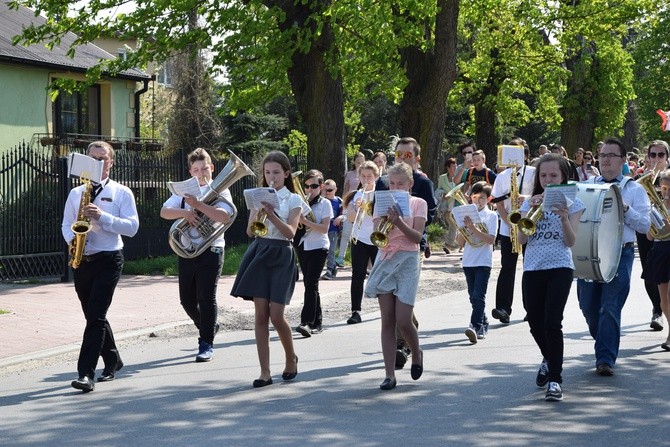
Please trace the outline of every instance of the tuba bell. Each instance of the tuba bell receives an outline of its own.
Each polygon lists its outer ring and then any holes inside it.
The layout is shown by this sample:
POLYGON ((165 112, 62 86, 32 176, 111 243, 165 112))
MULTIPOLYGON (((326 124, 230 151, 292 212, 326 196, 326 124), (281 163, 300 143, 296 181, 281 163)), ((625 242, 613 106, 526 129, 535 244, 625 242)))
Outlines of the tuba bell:
POLYGON ((230 159, 223 169, 209 185, 209 189, 199 200, 209 205, 222 201, 232 207, 233 212, 228 223, 216 222, 199 212, 200 221, 196 227, 192 227, 186 219, 179 219, 174 222, 169 231, 168 242, 173 251, 180 257, 190 259, 198 256, 204 252, 233 223, 237 215, 237 209, 234 204, 223 198, 221 193, 241 178, 248 175, 256 176, 254 172, 240 159, 231 151, 229 151, 230 159))
MULTIPOLYGON (((484 242, 480 240, 465 227, 458 227, 453 215, 450 212, 449 216, 451 223, 456 227, 468 244, 474 247, 480 247, 484 245, 484 242)), ((452 198, 461 205, 465 205, 469 203, 468 199, 462 191, 463 182, 453 188, 444 196, 448 198, 452 198)), ((482 232, 487 232, 488 230, 484 223, 478 223, 474 225, 482 232)))

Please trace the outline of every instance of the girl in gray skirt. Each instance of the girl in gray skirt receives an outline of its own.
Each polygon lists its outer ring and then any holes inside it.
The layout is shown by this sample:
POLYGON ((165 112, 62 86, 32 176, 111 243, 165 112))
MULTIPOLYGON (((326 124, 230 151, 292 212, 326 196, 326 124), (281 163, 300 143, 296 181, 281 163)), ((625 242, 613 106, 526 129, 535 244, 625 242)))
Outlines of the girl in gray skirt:
POLYGON ((262 187, 273 187, 276 191, 280 206, 277 210, 269 203, 263 202, 263 209, 251 211, 246 233, 255 239, 247 250, 242 260, 231 292, 231 296, 240 297, 246 300, 253 300, 255 309, 255 334, 257 350, 261 369, 260 377, 253 382, 254 387, 263 387, 273 383, 270 368, 269 335, 269 321, 271 320, 279 337, 285 352, 286 361, 282 379, 286 381, 294 379, 297 375, 297 357, 294 350, 291 328, 284 314, 285 306, 290 302, 296 279, 296 265, 294 252, 291 243, 297 228, 303 202, 299 195, 295 194, 291 174, 290 162, 284 152, 272 151, 262 161, 262 187), (260 210, 268 217, 263 221, 267 229, 267 234, 259 236, 252 231, 252 227, 260 210))
MULTIPOLYGON (((397 325, 411 349, 412 355, 411 378, 417 380, 423 372, 423 352, 419 347, 418 332, 412 321, 413 310, 418 283, 420 265, 419 256, 419 245, 427 217, 427 202, 421 198, 409 196, 410 216, 402 216, 393 208, 389 208, 387 217, 394 226, 388 234, 388 245, 381 247, 369 276, 364 295, 371 297, 377 297, 381 313, 381 339, 386 377, 380 386, 381 390, 390 390, 396 386, 395 369, 395 355, 397 343, 395 329, 397 325)), ((390 190, 403 190, 411 193, 413 178, 411 167, 403 162, 390 168, 388 172, 390 190)))

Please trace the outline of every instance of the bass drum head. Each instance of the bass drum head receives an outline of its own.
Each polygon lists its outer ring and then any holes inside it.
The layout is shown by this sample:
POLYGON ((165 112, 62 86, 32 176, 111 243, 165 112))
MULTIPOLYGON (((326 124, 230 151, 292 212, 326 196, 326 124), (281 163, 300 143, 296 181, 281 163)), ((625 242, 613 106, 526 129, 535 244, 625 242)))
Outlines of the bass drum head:
POLYGON ((586 206, 581 218, 576 241, 572 249, 576 278, 604 282, 608 282, 613 279, 617 271, 621 253, 623 230, 623 212, 621 194, 618 186, 610 184, 599 184, 579 183, 577 197, 581 199, 586 206))

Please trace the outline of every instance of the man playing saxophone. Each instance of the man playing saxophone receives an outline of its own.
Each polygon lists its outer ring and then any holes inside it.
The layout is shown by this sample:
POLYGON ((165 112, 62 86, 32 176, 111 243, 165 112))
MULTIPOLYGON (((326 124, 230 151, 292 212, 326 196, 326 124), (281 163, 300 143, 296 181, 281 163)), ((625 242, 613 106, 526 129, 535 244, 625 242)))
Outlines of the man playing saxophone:
MULTIPOLYGON (((213 358, 213 339, 219 328, 217 321, 218 306, 216 299, 216 291, 223 263, 225 242, 222 232, 209 248, 196 257, 190 258, 179 256, 178 261, 180 303, 199 331, 198 352, 195 362, 207 362, 213 358)), ((186 219, 192 229, 197 228, 202 221, 208 219, 217 222, 228 223, 235 211, 230 205, 233 197, 227 187, 219 194, 223 200, 209 204, 191 196, 183 198, 173 194, 163 205, 159 216, 165 219, 186 219)), ((210 156, 205 149, 198 148, 187 155, 190 175, 198 178, 202 196, 208 191, 214 169, 210 156)), ((191 243, 201 243, 202 237, 192 230, 189 234, 193 233, 191 243)))
POLYGON ((112 329, 106 317, 117 284, 121 274, 124 261, 122 236, 132 237, 138 232, 139 221, 133 194, 129 188, 110 179, 109 174, 114 162, 114 150, 107 142, 95 141, 88 146, 87 152, 90 157, 103 162, 101 182, 93 185, 89 202, 80 211, 81 197, 87 185, 81 185, 71 190, 66 201, 62 225, 62 233, 66 242, 70 243, 74 237, 72 225, 81 213, 91 223, 79 268, 73 270, 75 290, 81 303, 86 321, 78 362, 78 378, 70 384, 75 388, 87 392, 93 391, 95 371, 99 356, 103 359, 104 369, 97 381, 101 382, 113 380, 116 372, 120 370, 123 364, 114 340, 112 329))

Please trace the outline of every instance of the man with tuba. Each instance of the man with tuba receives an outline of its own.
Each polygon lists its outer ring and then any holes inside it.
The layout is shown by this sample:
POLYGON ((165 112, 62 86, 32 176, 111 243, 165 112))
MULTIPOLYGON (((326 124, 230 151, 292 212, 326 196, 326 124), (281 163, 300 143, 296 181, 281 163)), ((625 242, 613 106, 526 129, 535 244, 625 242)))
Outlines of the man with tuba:
MULTIPOLYGON (((225 242, 223 233, 219 233, 208 249, 193 258, 178 256, 179 284, 179 292, 181 305, 199 330, 198 353, 195 358, 195 362, 209 362, 213 357, 213 343, 214 337, 219 328, 217 320, 218 307, 216 297, 216 292, 224 257, 225 242)), ((168 220, 185 219, 191 230, 181 235, 181 243, 185 246, 203 243, 203 237, 197 229, 207 220, 227 224, 235 213, 230 189, 226 188, 218 194, 221 200, 210 203, 206 203, 197 197, 191 196, 184 197, 174 194, 164 203, 160 213, 161 217, 168 220)), ((198 148, 187 155, 190 176, 197 178, 202 196, 209 191, 214 168, 211 158, 205 149, 198 148)))
POLYGON ((86 323, 77 366, 78 378, 71 382, 71 386, 84 392, 94 391, 95 370, 100 356, 104 361, 104 369, 97 381, 102 382, 113 380, 115 375, 123 366, 114 338, 110 324, 106 317, 116 286, 121 275, 124 261, 122 236, 131 237, 137 233, 139 226, 139 220, 133 193, 129 188, 110 179, 109 174, 114 162, 115 156, 113 147, 104 141, 96 141, 89 144, 86 154, 103 163, 100 183, 92 184, 89 202, 85 203, 80 199, 87 186, 81 185, 71 190, 66 201, 62 225, 62 233, 66 242, 70 243, 74 237, 72 225, 80 214, 91 223, 83 249, 83 254, 77 269, 73 270, 75 289, 86 319, 86 323))
MULTIPOLYGON (((497 280, 495 306, 492 310, 492 316, 504 324, 508 324, 512 313, 515 279, 518 258, 520 253, 515 252, 511 237, 509 214, 520 207, 524 197, 532 194, 535 176, 535 168, 526 164, 529 157, 529 150, 525 141, 520 138, 514 138, 508 143, 513 146, 523 146, 525 165, 514 167, 509 167, 497 176, 492 191, 493 201, 500 217, 500 227, 499 231, 501 266, 497 280), (514 172, 517 189, 516 198, 518 203, 512 203, 511 197, 512 193, 512 186, 511 179, 514 172)), ((526 249, 524 244, 522 250, 526 249)))
POLYGON ((635 231, 645 233, 650 229, 650 201, 643 187, 629 177, 622 176, 622 167, 626 160, 627 150, 623 143, 613 137, 604 142, 599 154, 601 175, 590 180, 596 183, 616 183, 621 190, 623 205, 624 219, 623 245, 616 276, 608 283, 593 282, 579 279, 577 283, 577 290, 580 307, 588 325, 590 333, 595 340, 596 373, 601 376, 612 376, 619 349, 621 326, 621 312, 629 293, 632 268, 634 257, 635 231))

